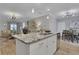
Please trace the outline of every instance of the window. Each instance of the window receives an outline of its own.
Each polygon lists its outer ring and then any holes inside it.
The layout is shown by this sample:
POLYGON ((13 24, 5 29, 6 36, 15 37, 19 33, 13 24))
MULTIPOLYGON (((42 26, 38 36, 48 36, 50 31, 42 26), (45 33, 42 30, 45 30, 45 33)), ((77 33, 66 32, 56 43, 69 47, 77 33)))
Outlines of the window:
POLYGON ((10 30, 14 33, 18 32, 17 31, 17 24, 10 24, 10 30))

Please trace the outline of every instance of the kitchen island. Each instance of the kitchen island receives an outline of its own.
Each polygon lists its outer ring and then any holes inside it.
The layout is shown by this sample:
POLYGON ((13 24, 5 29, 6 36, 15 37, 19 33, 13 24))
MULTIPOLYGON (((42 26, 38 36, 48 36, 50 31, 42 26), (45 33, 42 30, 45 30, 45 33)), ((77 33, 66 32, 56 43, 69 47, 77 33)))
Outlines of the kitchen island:
POLYGON ((58 35, 54 34, 42 35, 41 33, 41 35, 38 33, 31 33, 27 34, 22 34, 14 35, 12 36, 16 38, 16 55, 51 55, 55 53, 57 46, 56 48, 57 36, 58 35))

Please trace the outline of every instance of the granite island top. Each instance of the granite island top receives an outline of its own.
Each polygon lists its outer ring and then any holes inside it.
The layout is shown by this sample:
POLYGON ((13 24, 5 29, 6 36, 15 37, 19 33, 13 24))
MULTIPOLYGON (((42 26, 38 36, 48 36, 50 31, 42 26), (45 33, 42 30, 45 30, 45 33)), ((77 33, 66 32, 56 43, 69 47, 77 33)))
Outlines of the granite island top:
POLYGON ((21 41, 27 44, 29 44, 42 40, 52 36, 57 35, 52 33, 51 34, 45 35, 41 35, 38 33, 30 33, 28 34, 22 34, 12 35, 12 36, 21 41))

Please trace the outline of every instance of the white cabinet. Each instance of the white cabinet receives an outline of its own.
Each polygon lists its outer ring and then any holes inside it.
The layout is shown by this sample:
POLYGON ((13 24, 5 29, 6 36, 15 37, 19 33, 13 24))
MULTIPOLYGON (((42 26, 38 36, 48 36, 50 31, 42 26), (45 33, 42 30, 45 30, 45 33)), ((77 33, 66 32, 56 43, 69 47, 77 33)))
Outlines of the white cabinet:
POLYGON ((57 40, 56 34, 55 36, 49 37, 47 41, 48 41, 47 45, 48 43, 48 54, 52 54, 55 53, 56 49, 56 45, 57 43, 56 44, 57 40))
POLYGON ((43 39, 34 43, 28 44, 25 43, 17 39, 16 40, 16 54, 19 55, 17 54, 26 55, 30 55, 28 54, 33 55, 52 55, 56 50, 56 42, 57 38, 56 40, 56 35, 49 37, 45 39, 43 39))
POLYGON ((30 54, 39 55, 43 55, 48 54, 48 46, 47 42, 48 44, 47 39, 43 39, 45 40, 42 40, 36 43, 31 44, 30 47, 30 54))
POLYGON ((28 45, 21 41, 17 39, 16 40, 16 55, 28 55, 30 50, 29 45, 28 45))

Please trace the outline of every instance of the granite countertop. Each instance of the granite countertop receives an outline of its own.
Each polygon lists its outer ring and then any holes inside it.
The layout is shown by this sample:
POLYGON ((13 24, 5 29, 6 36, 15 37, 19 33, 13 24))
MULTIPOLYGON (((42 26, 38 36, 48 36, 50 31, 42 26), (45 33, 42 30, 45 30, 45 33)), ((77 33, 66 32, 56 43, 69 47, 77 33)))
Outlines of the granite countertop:
POLYGON ((57 35, 55 34, 51 34, 53 33, 46 35, 41 35, 38 33, 31 33, 27 34, 22 34, 14 35, 12 36, 19 40, 27 44, 33 43, 38 41, 41 40, 45 39, 46 38, 50 37, 54 35, 57 35))

